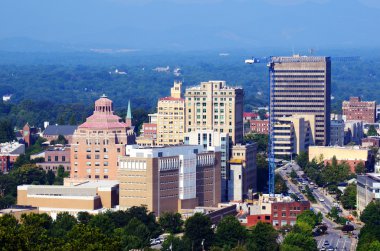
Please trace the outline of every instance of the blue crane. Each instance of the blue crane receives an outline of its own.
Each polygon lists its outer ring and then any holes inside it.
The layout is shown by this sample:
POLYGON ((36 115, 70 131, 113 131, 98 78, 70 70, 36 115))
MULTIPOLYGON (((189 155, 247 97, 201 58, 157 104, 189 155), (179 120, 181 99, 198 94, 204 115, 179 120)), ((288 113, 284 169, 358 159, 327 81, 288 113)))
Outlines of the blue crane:
MULTIPOLYGON (((269 128, 268 156, 268 167, 269 171, 268 184, 268 193, 272 195, 275 194, 275 178, 274 180, 275 172, 275 168, 274 141, 274 126, 275 120, 272 107, 274 106, 274 91, 275 83, 274 72, 274 67, 276 63, 282 63, 309 62, 319 62, 321 57, 311 56, 303 56, 285 57, 281 57, 272 56, 268 57, 257 58, 253 57, 250 59, 245 60, 245 64, 251 64, 266 63, 268 67, 269 71, 269 128)), ((330 60, 334 62, 347 62, 358 61, 361 57, 327 57, 327 60, 330 60)))

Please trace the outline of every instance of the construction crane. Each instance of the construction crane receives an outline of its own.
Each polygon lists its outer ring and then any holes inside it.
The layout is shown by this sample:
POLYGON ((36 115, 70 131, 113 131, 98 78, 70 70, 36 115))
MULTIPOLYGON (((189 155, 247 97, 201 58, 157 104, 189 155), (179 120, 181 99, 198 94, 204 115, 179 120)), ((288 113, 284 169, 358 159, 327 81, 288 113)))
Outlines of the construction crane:
MULTIPOLYGON (((321 57, 315 56, 307 56, 293 55, 293 57, 279 57, 273 56, 258 58, 253 57, 245 60, 245 64, 253 64, 266 63, 268 67, 269 73, 269 94, 270 92, 269 101, 269 131, 268 154, 268 167, 269 171, 268 188, 268 192, 271 196, 275 194, 275 182, 274 178, 276 165, 275 166, 274 143, 274 125, 275 121, 273 109, 274 103, 274 94, 275 80, 274 75, 275 71, 274 68, 275 64, 285 63, 308 62, 320 62, 321 57)), ((361 57, 326 57, 326 59, 335 62, 347 62, 358 61, 361 57)))

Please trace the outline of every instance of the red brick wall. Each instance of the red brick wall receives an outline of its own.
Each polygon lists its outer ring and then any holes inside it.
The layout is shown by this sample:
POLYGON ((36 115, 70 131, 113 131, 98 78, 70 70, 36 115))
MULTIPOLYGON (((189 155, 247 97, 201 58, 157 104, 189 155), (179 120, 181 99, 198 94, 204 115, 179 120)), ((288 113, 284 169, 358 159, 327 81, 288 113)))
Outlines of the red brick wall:
POLYGON ((252 132, 254 132, 264 134, 268 134, 269 128, 269 121, 267 120, 251 120, 250 123, 250 128, 252 132))

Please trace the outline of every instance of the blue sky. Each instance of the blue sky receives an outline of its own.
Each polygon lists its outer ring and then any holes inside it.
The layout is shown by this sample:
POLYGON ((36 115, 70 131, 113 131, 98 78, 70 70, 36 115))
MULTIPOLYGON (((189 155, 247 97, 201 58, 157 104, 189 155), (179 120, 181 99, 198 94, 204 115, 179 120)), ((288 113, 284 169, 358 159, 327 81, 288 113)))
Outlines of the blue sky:
POLYGON ((380 0, 0 0, 0 39, 20 37, 43 41, 65 43, 100 48, 162 49, 179 50, 227 49, 243 49, 269 47, 289 48, 378 48, 380 44, 380 0))

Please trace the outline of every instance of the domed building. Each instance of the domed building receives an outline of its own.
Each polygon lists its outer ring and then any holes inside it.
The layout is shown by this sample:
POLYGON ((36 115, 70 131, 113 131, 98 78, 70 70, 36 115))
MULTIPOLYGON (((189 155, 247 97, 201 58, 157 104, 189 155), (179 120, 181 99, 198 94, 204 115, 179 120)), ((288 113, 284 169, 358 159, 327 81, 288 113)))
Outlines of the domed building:
MULTIPOLYGON (((95 109, 93 115, 87 118, 83 124, 79 125, 73 136, 71 147, 71 173, 70 175, 72 179, 106 179, 115 180, 118 163, 118 157, 125 155, 125 145, 135 143, 135 135, 132 124, 122 122, 120 117, 114 114, 113 107, 113 102, 104 95, 95 102, 95 109)), ((130 112, 130 107, 127 108, 130 112)))

